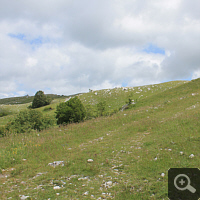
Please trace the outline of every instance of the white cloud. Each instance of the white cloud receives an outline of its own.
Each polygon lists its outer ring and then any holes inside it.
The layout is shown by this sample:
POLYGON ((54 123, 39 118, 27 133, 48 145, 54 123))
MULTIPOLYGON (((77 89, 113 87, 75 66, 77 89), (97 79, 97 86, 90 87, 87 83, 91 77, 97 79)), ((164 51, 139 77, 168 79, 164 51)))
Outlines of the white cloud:
POLYGON ((80 1, 76 0, 30 1, 21 0, 17 1, 1 1, 0 15, 0 98, 6 97, 15 94, 28 94, 33 95, 37 90, 41 89, 48 93, 69 94, 88 91, 89 88, 94 89, 109 88, 122 85, 124 81, 130 86, 156 83, 168 80, 185 79, 199 77, 200 63, 200 59, 199 55, 200 49, 200 16, 199 11, 200 1, 194 0, 193 2, 177 0, 129 0, 125 1, 119 0, 102 1, 84 0, 80 1), (150 44, 165 51, 165 55, 153 53, 148 53, 142 50, 150 44))

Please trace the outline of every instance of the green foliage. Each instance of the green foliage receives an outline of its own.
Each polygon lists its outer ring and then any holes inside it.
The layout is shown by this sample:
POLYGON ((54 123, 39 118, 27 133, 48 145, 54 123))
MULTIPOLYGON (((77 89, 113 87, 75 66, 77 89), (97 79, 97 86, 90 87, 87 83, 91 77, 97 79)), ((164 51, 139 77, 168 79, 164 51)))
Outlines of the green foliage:
POLYGON ((95 118, 97 117, 97 113, 96 109, 92 106, 91 105, 87 105, 85 106, 86 112, 86 119, 90 119, 95 118))
POLYGON ((53 108, 49 106, 47 107, 46 107, 42 110, 44 111, 48 111, 53 110, 53 108))
POLYGON ((6 124, 6 131, 10 132, 14 132, 19 133, 29 132, 32 130, 36 130, 40 131, 47 128, 52 125, 54 124, 54 120, 52 118, 44 117, 43 118, 43 114, 39 111, 35 110, 23 110, 25 111, 20 111, 20 112, 14 119, 14 120, 6 124))
POLYGON ((102 101, 98 103, 97 106, 98 114, 99 116, 103 116, 106 115, 106 101, 102 101))
POLYGON ((38 108, 43 106, 48 105, 51 103, 51 99, 45 95, 43 91, 37 91, 34 97, 32 104, 32 108, 38 108))
POLYGON ((82 103, 78 98, 79 97, 73 97, 75 98, 71 98, 69 101, 60 103, 57 107, 56 116, 57 120, 57 124, 60 124, 74 122, 78 122, 83 121, 86 115, 86 111, 82 103))
POLYGON ((4 136, 5 134, 5 127, 4 126, 0 126, 0 137, 4 136))
POLYGON ((8 110, 1 108, 0 109, 0 117, 6 116, 10 114, 8 110))
MULTIPOLYGON (((130 109, 134 107, 135 107, 135 103, 133 99, 132 99, 130 96, 126 102, 127 106, 125 109, 130 109)), ((137 101, 137 100, 136 99, 136 101, 137 101)))

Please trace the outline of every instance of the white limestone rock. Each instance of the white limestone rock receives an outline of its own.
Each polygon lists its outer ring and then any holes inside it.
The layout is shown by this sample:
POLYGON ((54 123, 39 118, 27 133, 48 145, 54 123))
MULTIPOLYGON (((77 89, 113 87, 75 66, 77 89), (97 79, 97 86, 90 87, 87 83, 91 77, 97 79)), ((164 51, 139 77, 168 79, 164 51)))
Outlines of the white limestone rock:
POLYGON ((49 163, 48 165, 54 167, 55 169, 55 167, 60 165, 63 166, 64 166, 64 161, 54 161, 53 163, 49 163))

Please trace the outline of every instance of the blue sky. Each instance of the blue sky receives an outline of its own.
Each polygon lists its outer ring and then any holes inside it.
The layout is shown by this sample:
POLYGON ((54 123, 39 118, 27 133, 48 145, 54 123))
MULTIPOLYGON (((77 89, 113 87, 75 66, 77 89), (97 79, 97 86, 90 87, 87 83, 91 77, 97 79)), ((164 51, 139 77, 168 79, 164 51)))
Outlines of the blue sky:
POLYGON ((165 55, 165 50, 162 48, 160 48, 153 44, 149 44, 146 48, 143 49, 144 52, 149 53, 160 54, 165 55))
POLYGON ((28 38, 25 34, 21 33, 13 34, 15 33, 9 33, 8 35, 9 37, 23 41, 25 43, 27 43, 31 45, 42 45, 44 40, 41 36, 39 36, 35 38, 29 38, 28 40, 28 38))

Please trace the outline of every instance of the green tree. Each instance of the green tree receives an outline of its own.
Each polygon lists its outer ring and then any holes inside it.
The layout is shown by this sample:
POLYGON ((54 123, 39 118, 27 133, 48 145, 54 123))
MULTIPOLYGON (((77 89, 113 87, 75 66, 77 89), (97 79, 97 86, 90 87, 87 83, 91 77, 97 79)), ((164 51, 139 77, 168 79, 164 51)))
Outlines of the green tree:
POLYGON ((45 95, 43 91, 37 91, 34 97, 32 104, 32 108, 37 108, 47 105, 49 105, 51 102, 50 98, 49 98, 45 95))
POLYGON ((86 116, 86 112, 84 107, 82 103, 78 98, 79 97, 73 97, 75 98, 71 98, 69 101, 60 103, 57 107, 56 113, 57 123, 58 124, 68 123, 73 122, 79 122, 83 120, 84 120, 85 116, 86 116))

